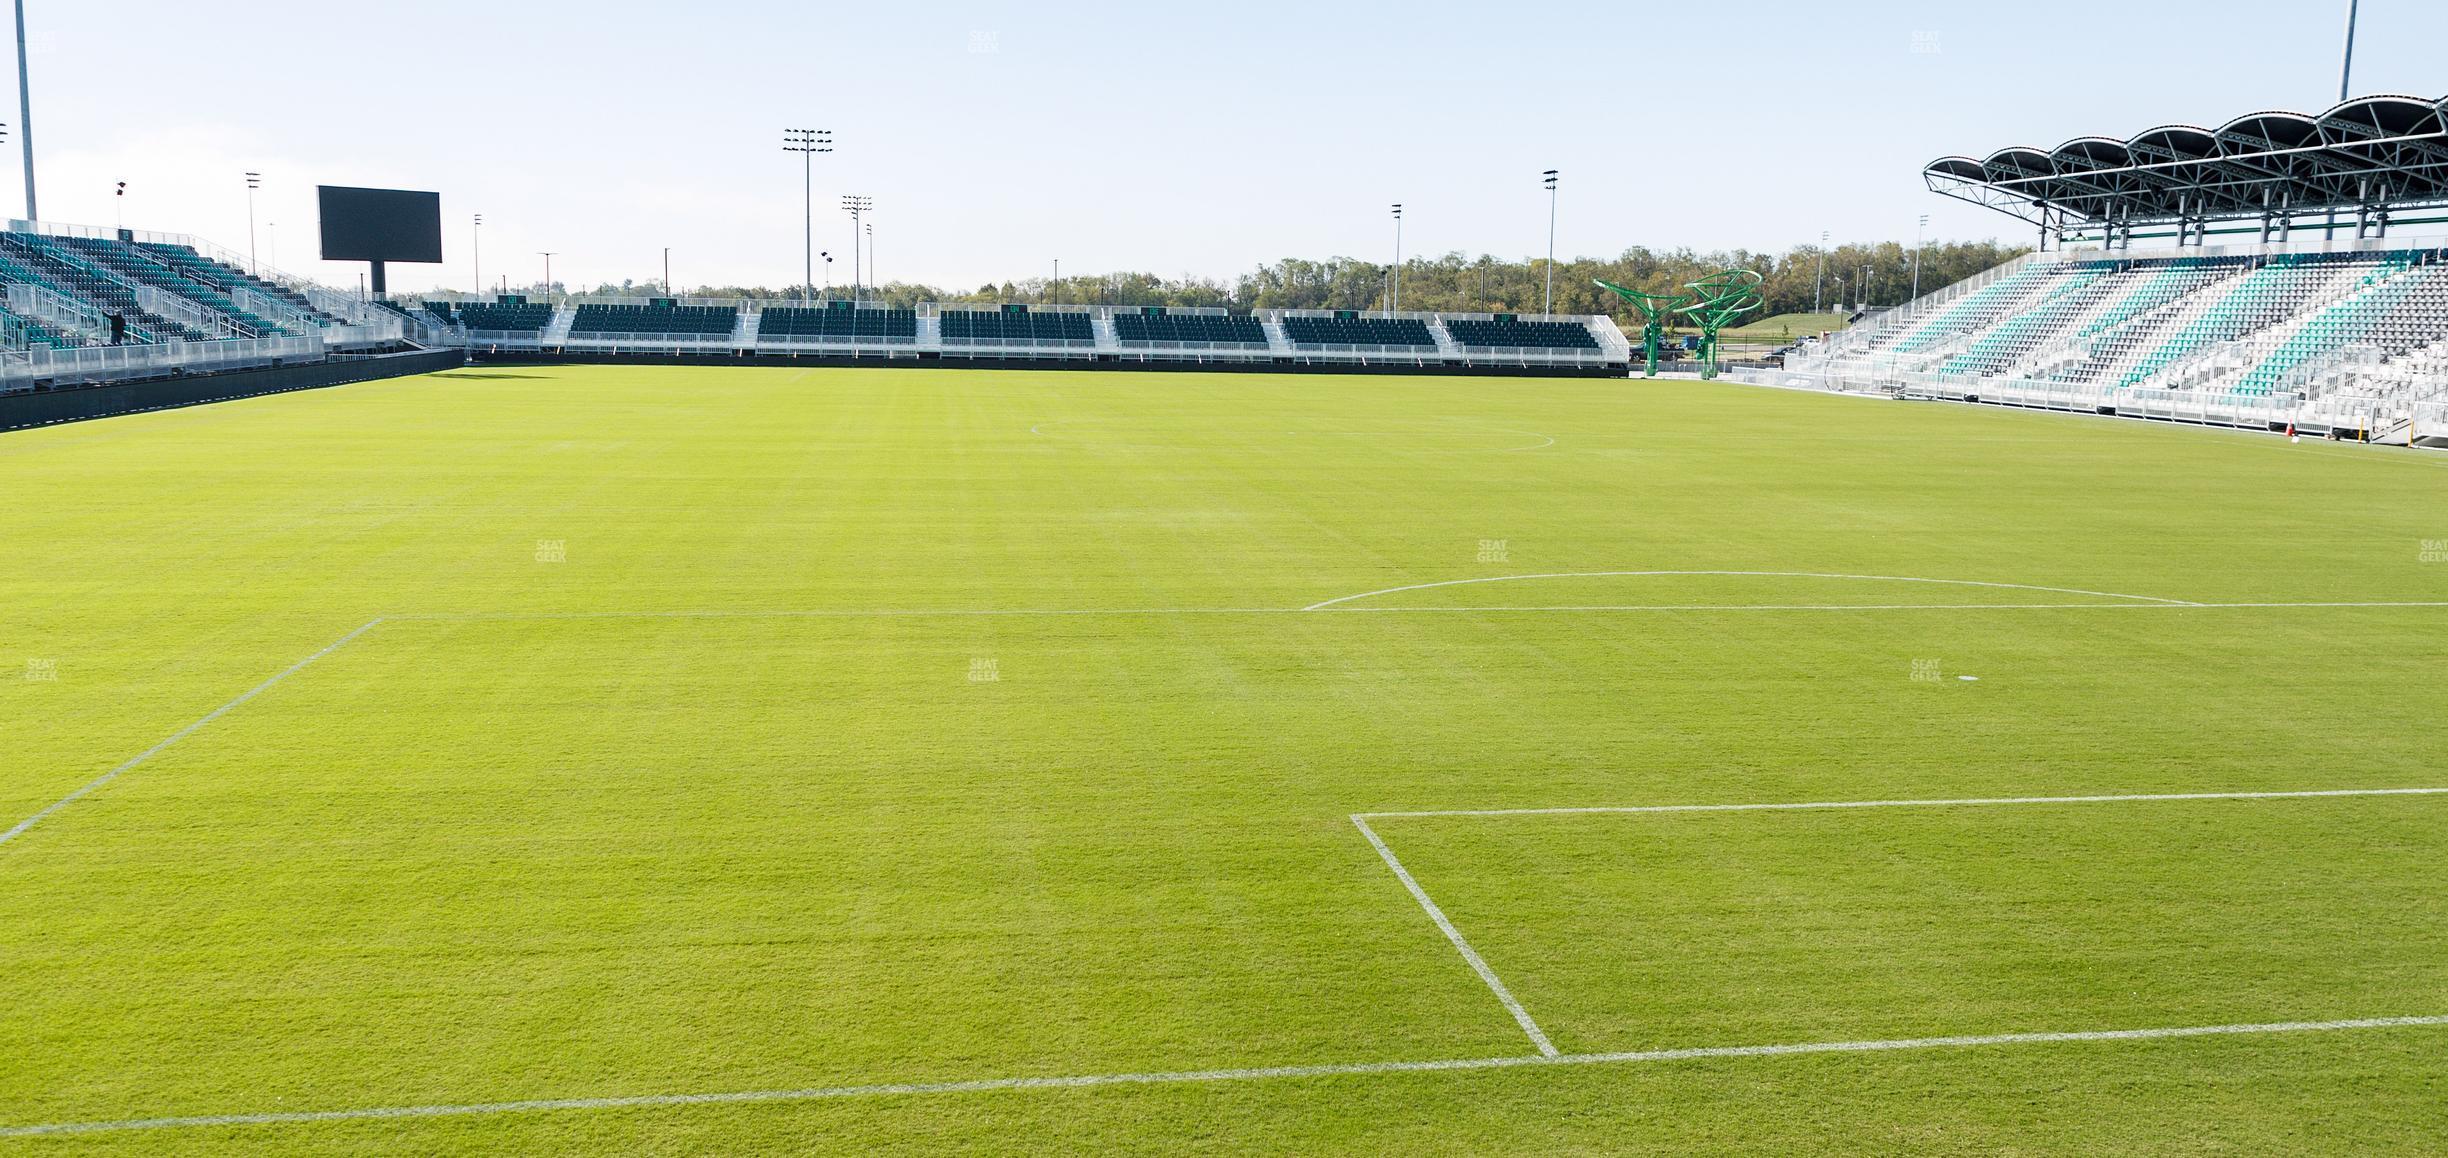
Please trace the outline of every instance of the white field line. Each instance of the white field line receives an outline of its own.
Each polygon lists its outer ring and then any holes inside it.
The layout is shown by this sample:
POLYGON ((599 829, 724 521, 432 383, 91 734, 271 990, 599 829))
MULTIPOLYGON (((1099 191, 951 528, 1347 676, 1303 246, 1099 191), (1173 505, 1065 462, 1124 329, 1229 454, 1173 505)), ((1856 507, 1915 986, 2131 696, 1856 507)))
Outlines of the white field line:
POLYGON ((1412 896, 1516 1021, 1543 1057, 1555 1057, 1560 1053, 1547 1036, 1479 954, 1473 948, 1386 844, 1360 815, 1349 817, 1412 896))
POLYGON ((1388 811, 1354 814, 1355 823, 1373 819, 1453 817, 1451 818, 1615 814, 1647 814, 1827 810, 1911 807, 1954 807, 2222 800, 2251 800, 2448 795, 2448 786, 2392 788, 2009 797, 1753 803, 1388 811))
MULTIPOLYGON (((1557 439, 1553 436, 1533 431, 1479 426, 1457 431, 1285 431, 1286 435, 1393 437, 1433 436, 1449 433, 1501 433, 1541 439, 1537 444, 1498 448, 1471 448, 1475 452, 1504 453, 1534 451, 1556 445, 1557 439)), ((1031 435, 1050 437, 1043 428, 1060 425, 1074 425, 1098 420, 1090 419, 1048 420, 1034 425, 1028 430, 1031 435)), ((1264 433, 1254 431, 1236 432, 1214 432, 1217 433, 1264 433)))
POLYGON ((1584 1054, 1524 1055, 1427 1061, 1332 1064, 804 1088, 794 1089, 555 1099, 106 1120, 0 1127, 0 1138, 188 1128, 294 1124, 544 1112, 788 1102, 1005 1091, 1223 1082, 1342 1076, 1677 1062, 1725 1059, 1990 1047, 2035 1044, 2106 1042, 2393 1029, 2448 1026, 2448 1016, 2397 1016, 2352 1019, 2111 1030, 2011 1033, 1878 1040, 1690 1048, 1584 1054))
POLYGON ((1354 601, 1396 593, 1466 585, 1560 579, 1620 577, 1752 577, 1825 579, 1928 584, 2047 592, 2178 606, 2199 606, 2194 602, 2150 596, 2024 584, 1901 576, 1770 571, 1699 570, 1614 570, 1604 571, 1523 574, 1466 578, 1397 586, 1338 597, 1310 605, 1303 610, 1315 611, 1354 601))
POLYGON ((0 843, 5 843, 17 837, 48 817, 145 762, 152 757, 261 694, 286 678, 344 646, 386 620, 378 616, 229 701, 135 756, 23 820, 0 835, 0 843))
MULTIPOLYGON (((2448 608, 2448 600, 2436 601, 2322 601, 1917 604, 1647 604, 1435 606, 1346 606, 1334 608, 1338 613, 1403 614, 1556 613, 1631 613, 1977 611, 2302 609, 2448 608)), ((652 619, 908 618, 1212 616, 1300 615, 1327 605, 1308 607, 1215 607, 938 609, 912 608, 830 609, 715 609, 500 612, 415 612, 386 616, 387 620, 448 622, 652 619)))

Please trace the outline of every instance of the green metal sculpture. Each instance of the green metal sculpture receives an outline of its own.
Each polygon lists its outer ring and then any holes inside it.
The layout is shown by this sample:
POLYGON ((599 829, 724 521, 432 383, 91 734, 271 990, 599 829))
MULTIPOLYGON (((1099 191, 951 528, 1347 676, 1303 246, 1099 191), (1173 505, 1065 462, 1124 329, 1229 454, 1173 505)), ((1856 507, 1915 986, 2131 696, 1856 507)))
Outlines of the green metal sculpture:
POLYGON ((1655 377, 1660 353, 1671 314, 1688 302, 1688 295, 1680 293, 1668 294, 1652 294, 1619 286, 1594 278, 1595 284, 1618 295, 1640 313, 1644 319, 1643 340, 1646 356, 1646 377, 1655 377))
POLYGON ((1718 374, 1717 351, 1719 329, 1726 324, 1764 304, 1763 275, 1753 270, 1737 268, 1728 270, 1688 285, 1699 300, 1677 311, 1697 321, 1703 333, 1699 352, 1703 379, 1714 379, 1718 374))
POLYGON ((1736 268, 1727 270, 1684 286, 1682 293, 1654 294, 1614 285, 1601 279, 1593 279, 1597 285, 1618 295, 1642 315, 1647 377, 1655 377, 1661 349, 1673 314, 1681 314, 1693 320, 1703 332, 1699 351, 1703 378, 1714 379, 1718 371, 1716 354, 1719 330, 1727 323, 1764 305, 1763 276, 1754 271, 1736 268))

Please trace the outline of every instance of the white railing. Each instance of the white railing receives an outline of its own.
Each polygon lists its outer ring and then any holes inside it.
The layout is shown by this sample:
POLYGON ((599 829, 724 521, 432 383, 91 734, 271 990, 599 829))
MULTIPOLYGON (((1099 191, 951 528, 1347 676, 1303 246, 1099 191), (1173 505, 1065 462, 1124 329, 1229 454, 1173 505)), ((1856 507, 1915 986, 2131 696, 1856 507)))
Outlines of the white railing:
POLYGON ((0 353, 0 381, 9 389, 24 389, 41 382, 63 385, 96 383, 180 372, 200 372, 323 360, 326 348, 319 335, 291 335, 282 337, 199 342, 177 341, 137 345, 96 346, 67 349, 37 349, 0 353))
POLYGON ((37 284, 18 282, 7 285, 6 298, 10 312, 80 338, 107 340, 111 327, 106 314, 84 302, 37 284))
POLYGON ((263 336, 237 320, 158 287, 138 284, 132 288, 138 305, 145 311, 207 334, 224 334, 239 338, 248 339, 263 336))
POLYGON ((729 329, 720 333, 689 332, 685 333, 662 333, 580 330, 573 327, 565 339, 572 343, 590 343, 615 342, 639 345, 705 345, 730 346, 735 331, 729 329))

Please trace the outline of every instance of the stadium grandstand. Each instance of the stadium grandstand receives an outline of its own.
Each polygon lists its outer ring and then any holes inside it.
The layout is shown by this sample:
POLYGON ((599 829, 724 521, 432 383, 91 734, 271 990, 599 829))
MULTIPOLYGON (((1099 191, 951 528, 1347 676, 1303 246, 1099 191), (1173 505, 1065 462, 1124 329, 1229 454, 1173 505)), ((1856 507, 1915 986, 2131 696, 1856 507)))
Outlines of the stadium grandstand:
POLYGON ((1612 319, 1598 315, 1526 319, 1512 315, 1143 307, 917 304, 913 309, 845 299, 803 304, 755 299, 568 297, 547 301, 505 292, 486 300, 436 296, 399 301, 360 297, 269 270, 250 271, 244 258, 193 237, 18 222, 0 239, 0 393, 418 352, 445 352, 479 360, 636 359, 719 356, 741 360, 958 360, 1012 364, 1128 363, 1143 368, 1401 369, 1419 371, 1621 375, 1630 368, 1631 346, 1612 319))
POLYGON ((2448 223, 2448 100, 2375 95, 2344 102, 2322 113, 2257 112, 2211 128, 2163 125, 2125 140, 2082 136, 2050 150, 2020 147, 1933 161, 1924 171, 1930 189, 2017 217, 2036 228, 2040 250, 1998 269, 1930 295, 1808 349, 1788 362, 1788 379, 1847 389, 2268 429, 2340 434, 2367 441, 2448 445, 2448 250, 2436 240, 2391 238, 2391 230, 2448 223))

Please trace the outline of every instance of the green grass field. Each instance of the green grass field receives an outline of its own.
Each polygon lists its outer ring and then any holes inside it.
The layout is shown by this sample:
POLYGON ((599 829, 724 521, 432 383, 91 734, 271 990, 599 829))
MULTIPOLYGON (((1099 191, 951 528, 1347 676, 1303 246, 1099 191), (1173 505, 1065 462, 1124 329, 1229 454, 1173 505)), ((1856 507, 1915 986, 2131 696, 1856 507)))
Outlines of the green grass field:
POLYGON ((0 847, 0 1152, 732 1153, 775 1151, 2438 1153, 2448 1125, 2448 795, 2377 795, 1683 812, 1384 813, 2448 787, 2448 508, 2448 459, 2220 432, 1700 383, 965 372, 491 368, 0 435, 0 827, 40 815, 0 847), (1392 869, 1395 857, 1563 1059, 1545 1055, 1392 869), (2077 1040, 1915 1041, 2387 1019, 2430 1023, 2077 1040), (895 1086, 1135 1074, 1181 1080, 907 1090, 895 1086), (1909 1048, 1749 1054, 1740 1047, 1904 1041, 1909 1048))
POLYGON ((1780 343, 1845 329, 1847 315, 1840 313, 1795 313, 1772 316, 1751 321, 1738 327, 1731 327, 1721 332, 1721 340, 1740 342, 1769 342, 1780 343))

